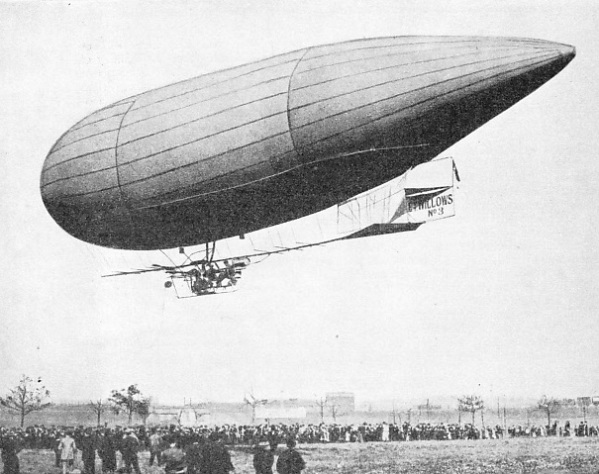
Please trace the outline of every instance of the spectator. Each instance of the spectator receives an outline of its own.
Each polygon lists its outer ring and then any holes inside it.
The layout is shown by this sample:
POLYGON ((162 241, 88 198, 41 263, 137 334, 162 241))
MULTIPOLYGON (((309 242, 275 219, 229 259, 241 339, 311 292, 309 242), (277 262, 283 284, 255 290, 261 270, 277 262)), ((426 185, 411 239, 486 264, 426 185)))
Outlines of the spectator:
POLYGON ((184 458, 184 454, 182 450, 178 447, 176 443, 171 443, 169 448, 163 452, 163 459, 164 467, 167 472, 171 470, 175 470, 183 465, 184 458))
POLYGON ((200 443, 196 441, 190 445, 188 450, 186 454, 186 461, 188 470, 188 474, 200 474, 201 462, 201 449, 199 444, 200 443))
POLYGON ((84 470, 85 474, 95 474, 95 462, 97 443, 96 435, 93 432, 91 428, 87 428, 80 439, 79 443, 79 447, 82 452, 82 459, 84 466, 84 470))
POLYGON ((227 450, 220 440, 217 433, 213 433, 210 437, 204 444, 201 449, 200 474, 228 474, 229 472, 234 470, 229 454, 227 450))
POLYGON ((76 446, 75 441, 72 437, 72 433, 68 430, 62 438, 59 445, 59 449, 61 453, 62 473, 66 474, 67 470, 67 467, 73 467, 77 449, 76 446))
POLYGON ((151 434, 149 438, 149 442, 150 454, 149 465, 152 466, 155 459, 158 465, 162 464, 161 463, 161 454, 163 442, 162 436, 158 433, 156 429, 153 429, 151 434))
POLYGON ((305 462, 299 453, 295 450, 296 442, 294 438, 288 438, 287 443, 287 448, 278 458, 276 466, 277 471, 281 474, 300 474, 305 467, 305 462))
POLYGON ((266 450, 264 447, 257 443, 254 448, 253 464, 256 474, 273 474, 274 454, 276 447, 276 442, 271 441, 270 450, 266 450))
POLYGON ((12 433, 9 434, 0 438, 0 448, 2 452, 1 458, 4 465, 4 474, 20 474, 20 467, 19 463, 18 452, 22 449, 18 437, 12 433))
POLYGON ((140 471, 138 459, 138 452, 140 443, 138 439, 131 429, 126 429, 121 448, 121 452, 123 459, 125 471, 126 473, 130 474, 132 467, 136 474, 141 474, 140 471))
POLYGON ((102 470, 104 474, 115 473, 117 466, 116 452, 117 450, 115 444, 114 433, 110 429, 106 429, 99 439, 98 445, 98 452, 102 462, 102 470))

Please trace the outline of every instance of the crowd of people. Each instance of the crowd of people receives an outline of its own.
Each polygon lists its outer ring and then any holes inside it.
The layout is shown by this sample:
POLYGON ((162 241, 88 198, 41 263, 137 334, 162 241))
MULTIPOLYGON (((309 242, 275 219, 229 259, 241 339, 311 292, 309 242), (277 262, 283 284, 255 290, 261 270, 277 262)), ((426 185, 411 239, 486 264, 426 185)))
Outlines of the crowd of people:
MULTIPOLYGON (((104 473, 140 473, 138 453, 143 450, 149 451, 149 465, 164 466, 165 472, 173 474, 183 472, 190 474, 227 474, 234 470, 227 447, 229 427, 214 427, 185 428, 174 426, 147 429, 143 426, 131 428, 51 427, 35 426, 24 429, 0 427, 0 446, 4 474, 20 474, 20 469, 18 453, 23 449, 45 449, 54 451, 56 468, 62 468, 63 473, 74 472, 73 468, 79 452, 84 473, 95 474, 98 456, 104 473)), ((277 436, 271 436, 268 443, 270 447, 269 452, 260 444, 262 437, 254 437, 254 464, 257 474, 273 474, 274 455, 280 442, 277 436)), ((287 448, 278 455, 276 470, 281 474, 298 474, 306 467, 302 457, 295 449, 296 437, 288 437, 286 441, 287 448)))
POLYGON ((119 463, 122 472, 139 472, 138 451, 150 451, 149 464, 172 466, 185 462, 189 473, 217 473, 225 474, 233 469, 227 447, 242 446, 254 446, 256 450, 255 461, 256 472, 272 473, 272 468, 261 471, 256 467, 265 465, 281 443, 297 443, 389 442, 425 440, 496 439, 511 437, 580 436, 599 436, 599 426, 590 425, 585 421, 575 424, 554 422, 550 425, 519 425, 506 428, 498 425, 481 428, 473 424, 419 423, 413 425, 408 422, 400 423, 325 424, 283 424, 237 425, 186 427, 173 425, 148 428, 144 426, 131 428, 111 427, 57 427, 31 426, 24 429, 0 427, 0 446, 5 474, 19 474, 18 452, 23 449, 40 449, 53 450, 55 457, 55 467, 62 468, 64 474, 70 468, 79 452, 86 473, 94 474, 97 457, 101 460, 102 471, 108 473, 118 472, 119 463), (268 444, 270 451, 264 449, 268 444))

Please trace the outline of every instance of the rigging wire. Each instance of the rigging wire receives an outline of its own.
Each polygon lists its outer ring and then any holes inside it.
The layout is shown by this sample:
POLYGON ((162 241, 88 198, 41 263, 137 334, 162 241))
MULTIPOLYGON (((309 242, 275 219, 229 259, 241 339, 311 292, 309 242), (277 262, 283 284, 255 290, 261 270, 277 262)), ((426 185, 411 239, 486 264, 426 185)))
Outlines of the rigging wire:
POLYGON ((173 264, 173 266, 177 267, 178 266, 170 257, 164 250, 160 249, 159 249, 162 254, 173 264))
POLYGON ((212 248, 212 252, 210 258, 210 262, 214 261, 213 260, 216 248, 216 240, 214 240, 213 243, 212 248))

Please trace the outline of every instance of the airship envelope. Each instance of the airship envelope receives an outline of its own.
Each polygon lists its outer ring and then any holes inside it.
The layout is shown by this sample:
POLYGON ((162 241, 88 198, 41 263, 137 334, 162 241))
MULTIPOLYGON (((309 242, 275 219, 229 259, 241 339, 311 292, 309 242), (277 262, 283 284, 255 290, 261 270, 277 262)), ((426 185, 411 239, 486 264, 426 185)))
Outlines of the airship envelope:
POLYGON ((121 249, 159 249, 193 245, 239 235, 309 215, 371 189, 432 158, 535 90, 565 67, 575 54, 571 46, 540 40, 508 38, 412 36, 360 40, 307 48, 172 84, 116 102, 84 118, 65 133, 53 146, 45 161, 41 179, 41 192, 46 208, 59 225, 75 237, 94 244, 121 249))

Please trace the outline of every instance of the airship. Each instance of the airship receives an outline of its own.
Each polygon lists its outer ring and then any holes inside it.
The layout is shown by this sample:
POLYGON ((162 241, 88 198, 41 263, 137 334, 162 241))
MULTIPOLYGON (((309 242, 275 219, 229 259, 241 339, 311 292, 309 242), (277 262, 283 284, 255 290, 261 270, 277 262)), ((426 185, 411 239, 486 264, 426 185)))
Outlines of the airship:
POLYGON ((575 47, 550 41, 523 38, 403 36, 355 40, 306 48, 190 79, 133 96, 107 106, 82 119, 60 137, 46 157, 41 175, 41 196, 50 215, 69 234, 88 243, 117 249, 150 250, 192 246, 239 236, 309 216, 405 175, 408 171, 431 160, 481 126, 528 95, 563 69, 575 57, 575 47))

